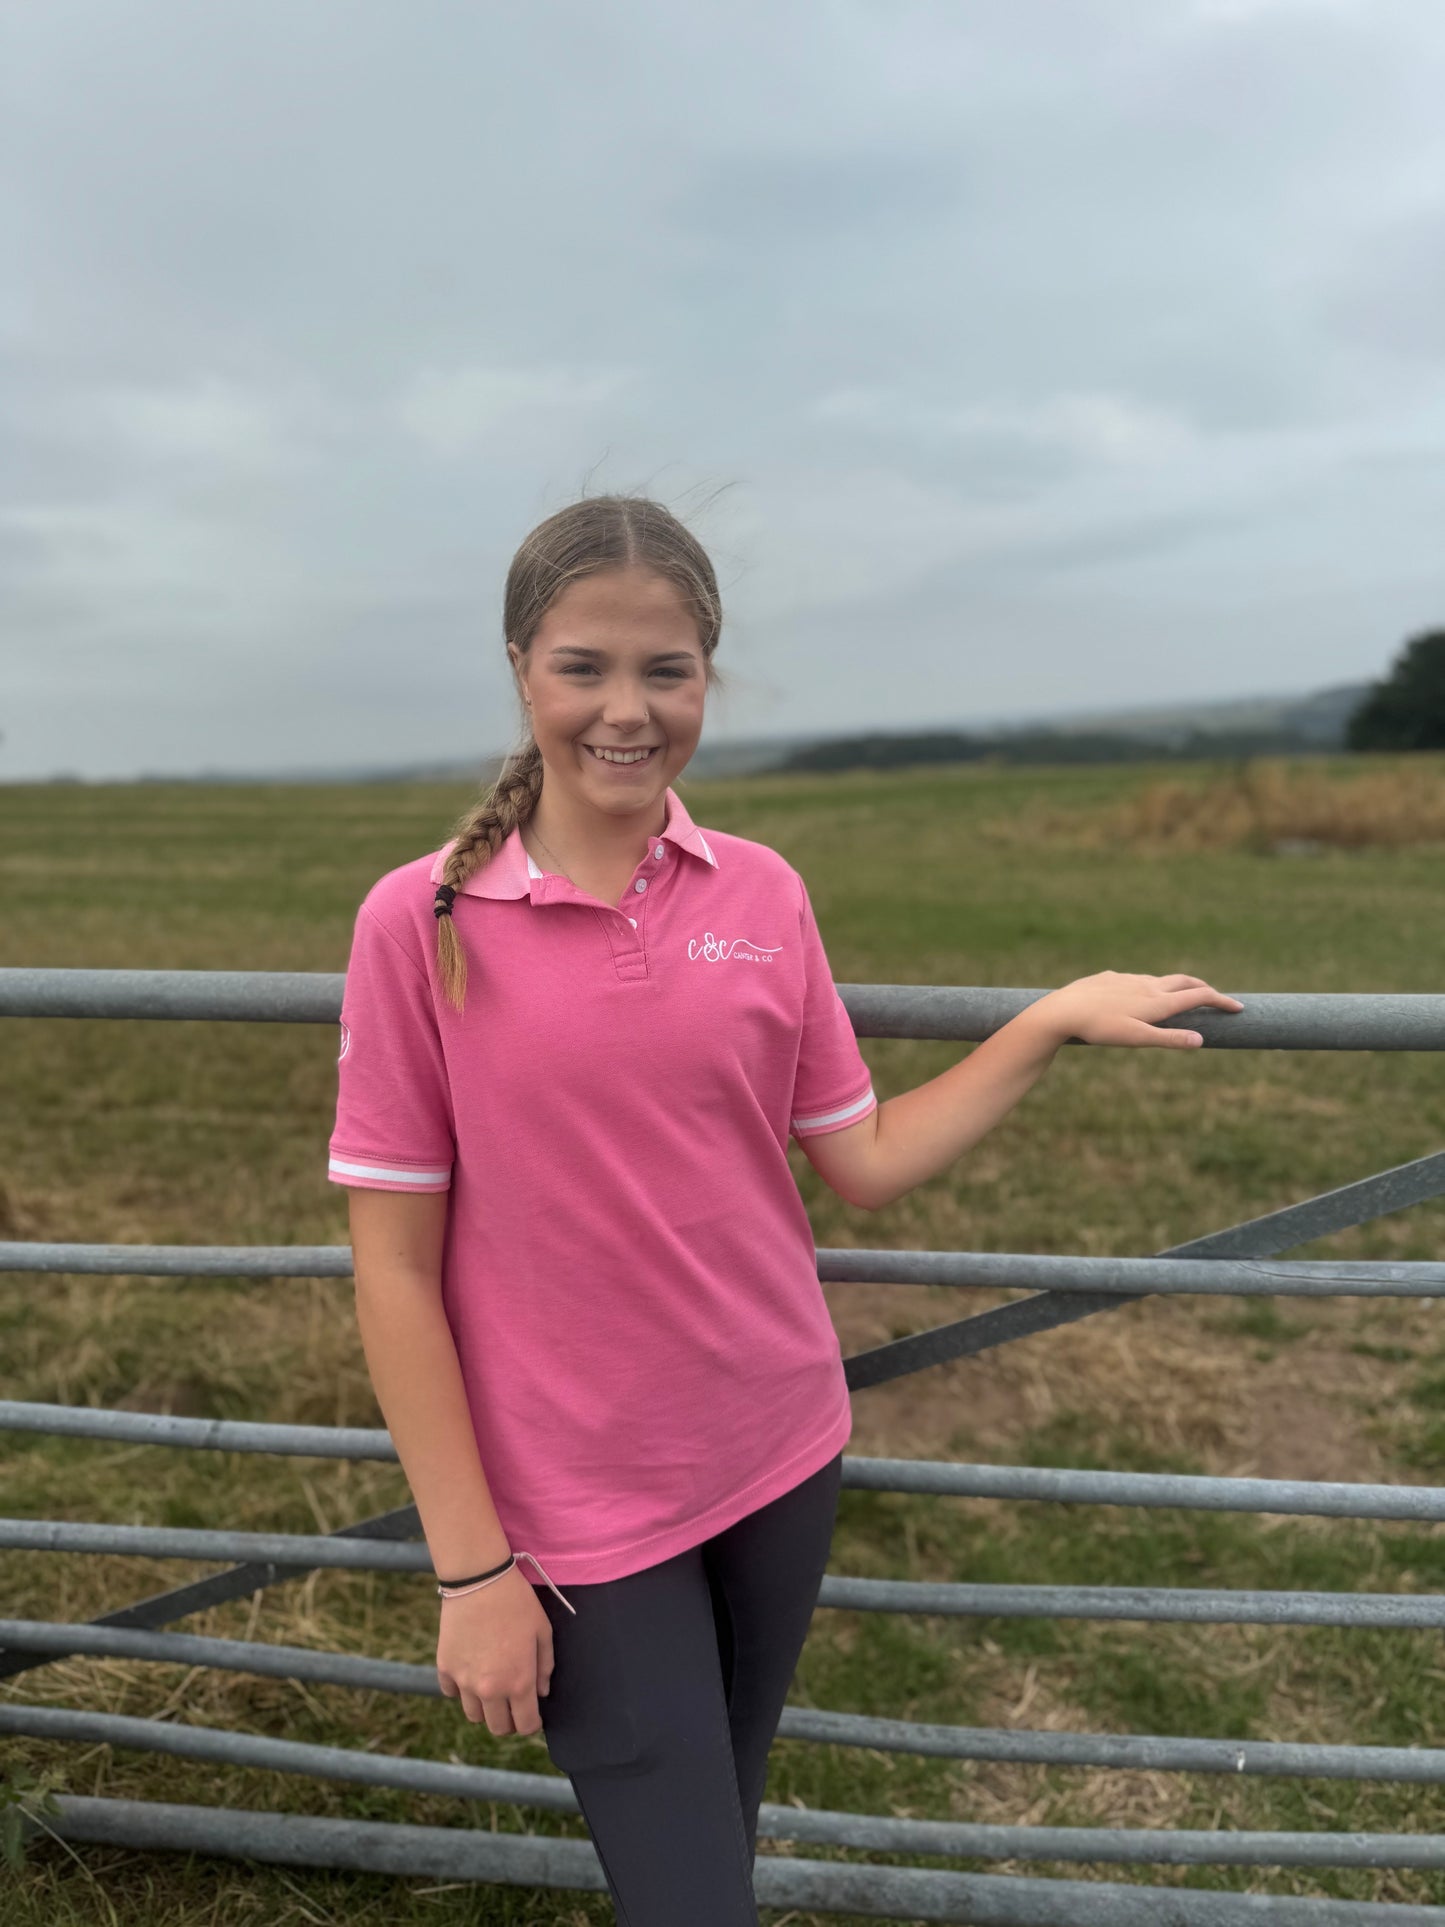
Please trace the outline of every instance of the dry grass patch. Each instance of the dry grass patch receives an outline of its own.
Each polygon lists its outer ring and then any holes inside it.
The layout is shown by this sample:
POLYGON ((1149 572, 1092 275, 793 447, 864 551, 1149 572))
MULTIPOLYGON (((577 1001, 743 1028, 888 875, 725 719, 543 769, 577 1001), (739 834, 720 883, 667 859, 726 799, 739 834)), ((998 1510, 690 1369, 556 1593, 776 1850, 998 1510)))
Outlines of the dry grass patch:
MULTIPOLYGON (((1218 1476, 1388 1482, 1394 1477, 1387 1427, 1376 1427, 1376 1414, 1397 1411, 1414 1362, 1358 1354, 1350 1346, 1381 1338, 1378 1307, 1353 1300, 1279 1301, 1286 1336, 1276 1342, 1250 1343, 1247 1324, 1251 1309, 1277 1301, 1155 1297, 856 1393, 850 1452, 866 1456, 950 1459, 969 1453, 1002 1462, 1025 1434, 1067 1414, 1093 1414, 1152 1455, 1183 1457, 1218 1476)), ((828 1283, 824 1288, 845 1355, 983 1311, 1018 1294, 858 1283, 828 1283)), ((1399 1304, 1388 1328, 1395 1348, 1424 1347, 1433 1328, 1429 1303, 1399 1304)))
POLYGON ((1040 836, 1063 846, 1088 849, 1283 849, 1391 847, 1445 841, 1445 783, 1440 756, 1423 755, 1400 761, 1356 758, 1346 774, 1336 764, 1253 757, 1231 767, 1199 766, 1174 776, 1147 781, 1116 799, 1092 806, 1058 805, 1047 795, 979 828, 992 842, 1036 844, 1040 836))

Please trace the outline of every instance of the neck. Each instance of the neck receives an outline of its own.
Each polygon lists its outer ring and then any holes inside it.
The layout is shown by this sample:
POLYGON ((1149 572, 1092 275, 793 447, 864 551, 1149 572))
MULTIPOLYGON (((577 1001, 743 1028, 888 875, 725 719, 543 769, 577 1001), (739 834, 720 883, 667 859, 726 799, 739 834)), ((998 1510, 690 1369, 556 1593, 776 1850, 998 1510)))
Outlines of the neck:
POLYGON ((527 826, 561 860, 583 868, 635 867, 649 842, 666 827, 668 808, 665 794, 644 810, 614 815, 574 804, 564 797, 551 798, 545 781, 527 826))

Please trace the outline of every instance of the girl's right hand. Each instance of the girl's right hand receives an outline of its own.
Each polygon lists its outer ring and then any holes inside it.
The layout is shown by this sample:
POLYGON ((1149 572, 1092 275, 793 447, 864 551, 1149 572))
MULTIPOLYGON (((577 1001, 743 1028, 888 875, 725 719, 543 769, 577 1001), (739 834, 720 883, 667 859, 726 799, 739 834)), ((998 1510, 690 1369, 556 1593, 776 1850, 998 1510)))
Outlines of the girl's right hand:
POLYGON ((534 1735, 542 1729, 537 1697, 548 1693, 553 1666, 553 1627, 531 1584, 517 1566, 495 1582, 452 1598, 442 1598, 436 1665, 443 1695, 459 1700, 469 1721, 484 1721, 492 1735, 534 1735))

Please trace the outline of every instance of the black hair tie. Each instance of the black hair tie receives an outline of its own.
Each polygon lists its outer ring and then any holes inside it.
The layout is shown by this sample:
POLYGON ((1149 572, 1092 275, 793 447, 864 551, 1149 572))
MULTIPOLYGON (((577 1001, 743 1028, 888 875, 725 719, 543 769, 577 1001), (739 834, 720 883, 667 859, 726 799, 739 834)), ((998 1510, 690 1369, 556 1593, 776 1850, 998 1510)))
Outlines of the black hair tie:
POLYGON ((452 915, 452 906, 456 893, 456 887, 443 884, 437 887, 434 902, 434 914, 438 918, 452 915))

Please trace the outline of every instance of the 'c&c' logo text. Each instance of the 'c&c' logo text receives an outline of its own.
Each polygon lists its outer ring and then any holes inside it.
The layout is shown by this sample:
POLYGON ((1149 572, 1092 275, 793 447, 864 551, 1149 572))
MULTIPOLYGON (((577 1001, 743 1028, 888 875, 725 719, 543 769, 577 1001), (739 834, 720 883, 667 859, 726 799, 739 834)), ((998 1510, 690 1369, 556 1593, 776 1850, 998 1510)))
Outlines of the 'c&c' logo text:
POLYGON ((720 939, 708 930, 701 939, 690 939, 688 945, 688 957, 693 960, 720 961, 734 960, 770 964, 782 946, 759 946, 744 938, 720 939))

